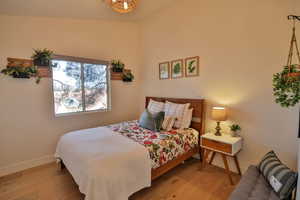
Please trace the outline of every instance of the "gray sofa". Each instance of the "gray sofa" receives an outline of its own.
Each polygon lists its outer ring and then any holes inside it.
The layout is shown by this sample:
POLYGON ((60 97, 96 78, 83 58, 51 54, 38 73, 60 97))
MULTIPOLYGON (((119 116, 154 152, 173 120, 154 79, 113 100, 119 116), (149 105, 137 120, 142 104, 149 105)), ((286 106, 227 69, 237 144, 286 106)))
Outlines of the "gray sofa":
POLYGON ((257 167, 255 166, 250 166, 241 179, 240 182, 229 198, 229 200, 280 200, 279 198, 271 187, 265 179, 260 173, 257 167))

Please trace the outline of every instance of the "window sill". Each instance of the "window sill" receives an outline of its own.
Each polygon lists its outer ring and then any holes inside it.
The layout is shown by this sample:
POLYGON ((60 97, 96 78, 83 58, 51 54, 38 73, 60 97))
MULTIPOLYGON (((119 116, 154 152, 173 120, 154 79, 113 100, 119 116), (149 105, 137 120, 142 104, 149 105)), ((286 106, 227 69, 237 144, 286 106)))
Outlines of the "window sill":
POLYGON ((74 116, 78 115, 93 114, 97 113, 110 112, 111 110, 111 108, 107 108, 109 109, 94 110, 94 111, 76 112, 69 113, 57 114, 53 115, 57 118, 61 117, 74 116))

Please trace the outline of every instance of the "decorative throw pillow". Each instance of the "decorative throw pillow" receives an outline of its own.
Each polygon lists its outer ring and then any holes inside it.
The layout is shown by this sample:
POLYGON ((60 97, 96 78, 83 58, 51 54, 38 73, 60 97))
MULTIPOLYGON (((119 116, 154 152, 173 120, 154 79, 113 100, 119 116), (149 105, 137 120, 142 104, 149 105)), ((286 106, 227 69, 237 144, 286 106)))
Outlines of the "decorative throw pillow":
POLYGON ((280 199, 285 199, 290 196, 290 195, 295 187, 297 182, 297 173, 294 172, 287 167, 281 162, 277 156, 274 151, 271 151, 265 155, 258 166, 259 169, 261 173, 269 183, 277 194, 280 199))
POLYGON ((187 128, 189 128, 191 124, 193 111, 193 108, 190 109, 189 108, 187 112, 185 112, 182 123, 181 127, 182 129, 187 128))
POLYGON ((170 131, 172 128, 175 122, 175 117, 170 116, 166 116, 163 121, 162 128, 163 130, 170 131))
POLYGON ((160 112, 155 114, 152 114, 146 109, 142 114, 139 120, 139 125, 144 128, 157 132, 159 132, 161 129, 164 118, 164 112, 160 112))
POLYGON ((165 103, 152 100, 151 98, 147 107, 148 111, 153 114, 160 113, 158 112, 163 112, 164 110, 165 103))
POLYGON ((176 118, 174 125, 175 128, 181 128, 182 123, 185 112, 187 112, 189 108, 190 104, 191 103, 185 104, 178 104, 167 101, 164 108, 165 114, 167 116, 171 116, 176 118))

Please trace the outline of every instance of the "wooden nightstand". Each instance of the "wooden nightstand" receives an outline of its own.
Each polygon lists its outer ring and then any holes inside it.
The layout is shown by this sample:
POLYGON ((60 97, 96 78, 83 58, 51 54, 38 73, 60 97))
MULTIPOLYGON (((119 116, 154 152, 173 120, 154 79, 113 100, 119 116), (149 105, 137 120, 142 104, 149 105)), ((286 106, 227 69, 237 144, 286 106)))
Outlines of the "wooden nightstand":
POLYGON ((241 172, 237 156, 238 152, 242 149, 242 138, 240 137, 232 137, 229 135, 216 136, 212 133, 207 133, 201 136, 201 147, 203 148, 202 153, 203 159, 202 163, 202 167, 204 167, 206 163, 210 153, 212 152, 211 158, 210 159, 209 164, 212 164, 213 161, 216 154, 216 153, 220 153, 222 157, 226 171, 228 175, 230 182, 232 185, 234 184, 231 176, 231 172, 228 165, 227 156, 233 157, 234 160, 238 171, 239 175, 241 175, 241 172))

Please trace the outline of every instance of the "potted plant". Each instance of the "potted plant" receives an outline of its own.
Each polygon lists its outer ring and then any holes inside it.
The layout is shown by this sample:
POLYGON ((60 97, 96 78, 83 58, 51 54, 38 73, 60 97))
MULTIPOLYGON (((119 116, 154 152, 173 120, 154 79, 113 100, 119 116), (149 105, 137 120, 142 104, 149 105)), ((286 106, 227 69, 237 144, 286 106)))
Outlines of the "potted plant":
POLYGON ((49 50, 45 48, 45 49, 41 50, 43 49, 34 49, 34 53, 31 57, 33 60, 34 65, 37 66, 48 66, 46 67, 50 66, 51 60, 53 53, 53 51, 49 50))
POLYGON ((41 78, 42 77, 38 76, 38 72, 37 67, 33 66, 34 67, 21 67, 17 66, 19 67, 9 67, 5 69, 1 70, 1 74, 2 73, 6 75, 11 76, 14 78, 26 78, 28 79, 32 77, 36 77, 36 83, 38 84, 40 82, 41 78))
POLYGON ((130 71, 128 72, 124 72, 122 78, 124 82, 132 82, 134 80, 134 76, 130 71))
POLYGON ((119 60, 112 60, 111 63, 112 67, 112 71, 114 72, 118 72, 119 73, 123 72, 125 64, 121 61, 119 60))
POLYGON ((275 102, 280 104, 283 107, 292 107, 296 105, 299 102, 300 98, 300 77, 296 75, 293 75, 299 73, 298 65, 291 65, 289 66, 285 66, 282 72, 274 74, 273 77, 273 95, 276 97, 275 102))
POLYGON ((231 136, 234 137, 238 137, 239 135, 240 130, 241 132, 241 127, 237 124, 232 124, 230 127, 231 132, 231 136))
POLYGON ((291 69, 290 72, 289 71, 288 76, 293 77, 300 77, 300 73, 299 68, 300 70, 300 65, 296 64, 295 63, 292 67, 292 71, 291 69))

